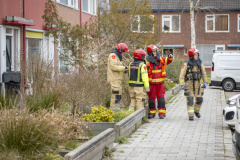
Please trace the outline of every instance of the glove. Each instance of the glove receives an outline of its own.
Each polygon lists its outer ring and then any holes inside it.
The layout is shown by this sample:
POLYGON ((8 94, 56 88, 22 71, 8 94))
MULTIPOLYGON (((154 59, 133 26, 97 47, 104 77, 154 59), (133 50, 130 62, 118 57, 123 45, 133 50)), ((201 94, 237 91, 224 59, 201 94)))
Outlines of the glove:
POLYGON ((128 71, 128 66, 125 66, 125 71, 128 71))
POLYGON ((184 90, 185 90, 185 85, 181 85, 181 89, 184 90))
POLYGON ((146 90, 144 91, 149 92, 150 90, 150 88, 148 87, 144 89, 146 90))
POLYGON ((168 58, 172 58, 173 56, 174 55, 170 54, 169 53, 168 58))
POLYGON ((207 87, 207 83, 205 82, 202 87, 205 88, 207 87))

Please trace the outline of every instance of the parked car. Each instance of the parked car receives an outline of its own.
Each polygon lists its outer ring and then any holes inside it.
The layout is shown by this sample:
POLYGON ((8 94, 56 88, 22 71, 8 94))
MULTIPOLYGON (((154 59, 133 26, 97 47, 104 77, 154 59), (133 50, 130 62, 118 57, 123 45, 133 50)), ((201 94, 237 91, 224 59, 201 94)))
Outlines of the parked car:
POLYGON ((234 155, 235 155, 237 160, 240 160, 240 94, 239 94, 235 96, 236 104, 236 116, 235 131, 232 137, 233 147, 232 147, 234 155))
POLYGON ((233 50, 215 51, 214 49, 214 52, 212 60, 211 83, 208 85, 211 86, 222 86, 222 88, 226 91, 232 91, 235 89, 240 89, 240 50, 233 50))
POLYGON ((235 95, 235 96, 230 97, 227 102, 228 105, 225 107, 224 107, 223 111, 224 121, 227 125, 231 127, 235 127, 236 119, 236 111, 237 113, 236 104, 236 97, 239 95, 235 95))

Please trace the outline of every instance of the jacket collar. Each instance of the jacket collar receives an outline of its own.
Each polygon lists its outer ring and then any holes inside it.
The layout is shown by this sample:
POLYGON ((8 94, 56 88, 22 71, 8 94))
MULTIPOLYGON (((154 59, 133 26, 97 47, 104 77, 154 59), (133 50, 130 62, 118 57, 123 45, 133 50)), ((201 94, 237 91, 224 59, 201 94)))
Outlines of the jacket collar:
POLYGON ((113 53, 115 53, 118 57, 121 62, 122 60, 122 55, 117 49, 116 47, 112 52, 113 53))

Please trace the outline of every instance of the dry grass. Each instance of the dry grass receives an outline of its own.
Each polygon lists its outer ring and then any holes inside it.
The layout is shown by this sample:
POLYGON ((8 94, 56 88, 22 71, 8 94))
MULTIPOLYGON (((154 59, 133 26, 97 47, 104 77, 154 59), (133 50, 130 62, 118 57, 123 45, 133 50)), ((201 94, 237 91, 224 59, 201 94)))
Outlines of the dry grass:
POLYGON ((72 116, 63 115, 60 111, 54 110, 51 112, 44 110, 38 111, 40 112, 31 113, 27 110, 22 110, 14 109, 8 110, 2 109, 0 112, 0 159, 12 155, 18 156, 22 157, 27 155, 32 158, 41 157, 43 153, 47 150, 51 150, 57 147, 59 143, 69 141, 67 140, 77 139, 78 135, 84 135, 84 131, 86 130, 84 121, 78 118, 72 119, 72 116))

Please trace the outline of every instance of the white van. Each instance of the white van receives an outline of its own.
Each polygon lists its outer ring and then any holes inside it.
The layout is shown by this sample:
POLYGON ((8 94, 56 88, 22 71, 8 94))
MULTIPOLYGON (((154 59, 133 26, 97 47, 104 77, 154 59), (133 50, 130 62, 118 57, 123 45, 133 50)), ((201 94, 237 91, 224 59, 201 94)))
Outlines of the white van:
POLYGON ((212 60, 211 83, 208 85, 211 86, 222 86, 222 88, 226 91, 232 91, 235 89, 240 89, 240 50, 231 50, 215 51, 214 49, 214 52, 212 60))

